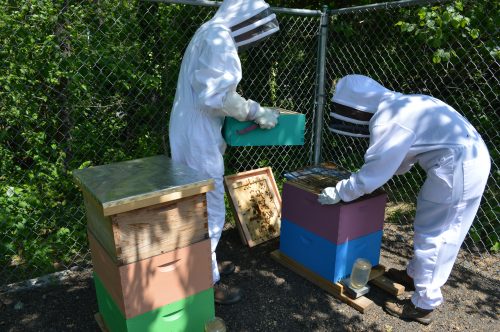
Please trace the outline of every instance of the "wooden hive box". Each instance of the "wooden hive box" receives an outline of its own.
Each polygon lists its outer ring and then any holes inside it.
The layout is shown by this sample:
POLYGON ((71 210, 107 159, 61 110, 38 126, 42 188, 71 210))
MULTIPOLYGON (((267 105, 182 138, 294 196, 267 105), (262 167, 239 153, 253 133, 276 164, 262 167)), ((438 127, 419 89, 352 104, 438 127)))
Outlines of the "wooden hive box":
POLYGON ((334 186, 340 179, 350 175, 338 171, 331 163, 326 169, 319 167, 304 171, 292 172, 290 180, 284 183, 282 194, 282 213, 280 247, 282 253, 324 278, 334 283, 349 276, 354 262, 357 258, 362 257, 368 259, 375 267, 379 262, 385 206, 388 197, 382 189, 348 203, 342 202, 332 205, 321 205, 317 200, 322 188, 334 186), (340 178, 331 174, 339 174, 340 178))
POLYGON ((182 248, 208 238, 208 231, 206 205, 206 192, 213 189, 213 180, 203 176, 188 167, 174 163, 168 157, 161 155, 73 171, 74 179, 83 193, 86 209, 89 230, 95 237, 116 265, 124 265, 182 248))
POLYGON ((387 195, 381 189, 375 192, 348 203, 342 202, 332 205, 322 205, 317 202, 318 195, 321 191, 316 192, 303 187, 296 182, 290 181, 284 183, 282 194, 282 218, 294 223, 336 244, 341 244, 348 240, 353 240, 360 237, 379 231, 383 229, 385 207, 387 200, 387 195))
POLYGON ((136 262, 120 266, 115 265, 105 251, 92 234, 88 231, 88 236, 94 271, 124 318, 129 319, 153 310, 181 300, 212 288, 211 252, 209 239, 178 249, 169 252, 136 262))
POLYGON ((104 323, 101 329, 107 332, 180 332, 203 331, 205 323, 214 317, 215 313, 213 287, 164 306, 156 308, 152 310, 128 319, 123 314, 98 275, 94 274, 94 283, 96 288, 97 300, 100 312, 98 316, 98 322, 104 323))
POLYGON ((357 258, 365 258, 374 266, 379 265, 380 252, 382 236, 382 231, 374 232, 340 244, 336 244, 283 218, 281 223, 280 252, 294 260, 318 275, 334 283, 349 276, 351 272, 353 264, 357 258))
POLYGON ((245 121, 241 122, 231 117, 226 117, 224 122, 223 133, 225 140, 229 146, 268 146, 291 145, 303 145, 305 132, 305 115, 300 113, 286 110, 278 108, 274 108, 280 113, 278 120, 278 124, 273 128, 269 130, 260 128, 252 121, 245 121))

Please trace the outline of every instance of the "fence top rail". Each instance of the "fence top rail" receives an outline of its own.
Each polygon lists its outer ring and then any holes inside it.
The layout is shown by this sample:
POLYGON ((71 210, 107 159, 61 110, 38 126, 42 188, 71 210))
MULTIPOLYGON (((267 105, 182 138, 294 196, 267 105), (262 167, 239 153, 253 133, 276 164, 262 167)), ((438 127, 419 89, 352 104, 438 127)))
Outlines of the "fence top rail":
POLYGON ((441 4, 452 1, 450 0, 403 0, 399 1, 396 1, 379 3, 367 5, 336 9, 329 10, 329 15, 338 15, 365 11, 376 10, 382 10, 392 8, 398 8, 412 6, 420 5, 441 4))
MULTIPOLYGON (((162 3, 177 4, 190 5, 212 7, 219 7, 222 1, 197 0, 143 0, 141 1, 149 2, 162 3)), ((292 8, 276 7, 271 7, 274 13, 288 14, 300 16, 319 16, 323 15, 322 11, 318 10, 313 10, 292 8)))
MULTIPOLYGON (((382 10, 392 8, 397 8, 420 5, 443 4, 452 0, 401 0, 399 1, 385 2, 367 5, 328 10, 328 15, 337 15, 353 13, 364 11, 377 10, 382 10)), ((219 7, 223 1, 197 0, 143 0, 141 1, 160 3, 179 4, 200 6, 213 7, 219 7)), ((279 7, 272 7, 272 10, 277 13, 288 14, 300 16, 322 16, 323 12, 320 10, 315 10, 279 7)))

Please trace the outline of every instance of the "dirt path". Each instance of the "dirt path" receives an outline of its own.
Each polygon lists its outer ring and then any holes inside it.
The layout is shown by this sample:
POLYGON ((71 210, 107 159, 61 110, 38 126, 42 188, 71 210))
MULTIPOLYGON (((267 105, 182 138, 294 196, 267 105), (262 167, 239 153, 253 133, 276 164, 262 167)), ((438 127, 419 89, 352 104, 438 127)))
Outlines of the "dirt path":
MULTIPOLYGON (((498 331, 500 302, 498 265, 494 261, 478 269, 479 264, 471 260, 470 270, 456 265, 450 279, 443 289, 446 302, 437 310, 436 321, 427 327, 414 322, 406 322, 386 314, 381 306, 389 295, 373 286, 368 297, 376 303, 367 313, 361 314, 309 282, 272 260, 268 254, 279 247, 279 240, 272 240, 250 249, 242 245, 236 229, 230 228, 224 231, 218 251, 219 258, 233 260, 237 266, 237 273, 227 277, 226 282, 241 287, 244 293, 244 301, 230 306, 216 306, 216 315, 224 319, 229 331, 386 331, 498 331)), ((92 315, 98 311, 90 269, 73 272, 73 277, 61 283, 55 283, 20 291, 0 294, 0 298, 4 304, 0 309, 0 331, 12 332, 41 331, 99 331, 92 315)), ((411 240, 389 225, 385 229, 381 263, 388 267, 403 267, 411 250, 411 240)))

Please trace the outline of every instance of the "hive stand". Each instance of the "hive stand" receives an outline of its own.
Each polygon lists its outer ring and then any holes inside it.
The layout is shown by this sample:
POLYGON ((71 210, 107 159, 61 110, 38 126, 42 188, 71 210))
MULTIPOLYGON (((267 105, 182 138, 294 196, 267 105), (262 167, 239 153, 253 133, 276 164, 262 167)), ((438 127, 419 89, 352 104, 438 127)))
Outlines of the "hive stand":
MULTIPOLYGON (((278 250, 274 250, 271 254, 272 259, 283 265, 324 290, 335 297, 362 313, 364 313, 372 307, 374 302, 365 296, 363 296, 353 299, 346 295, 344 290, 344 286, 339 282, 334 283, 316 274, 287 256, 283 254, 278 250)), ((404 293, 404 286, 395 283, 383 275, 385 271, 385 266, 378 264, 380 265, 373 267, 370 273, 369 280, 370 283, 377 286, 395 296, 400 295, 404 293)))

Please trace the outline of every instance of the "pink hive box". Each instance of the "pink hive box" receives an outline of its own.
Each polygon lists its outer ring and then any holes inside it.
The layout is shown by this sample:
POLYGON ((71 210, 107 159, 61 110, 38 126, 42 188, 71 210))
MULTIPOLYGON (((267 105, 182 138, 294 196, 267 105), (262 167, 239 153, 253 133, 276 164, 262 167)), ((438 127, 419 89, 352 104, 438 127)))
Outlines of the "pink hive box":
POLYGON ((298 225, 305 229, 338 245, 351 240, 382 230, 383 228, 385 206, 387 201, 387 195, 381 190, 376 191, 370 195, 366 195, 355 201, 348 203, 340 203, 332 205, 320 205, 317 200, 319 191, 309 190, 292 181, 284 182, 282 193, 282 218, 298 225))

